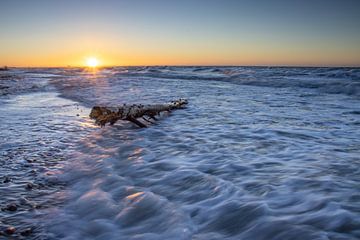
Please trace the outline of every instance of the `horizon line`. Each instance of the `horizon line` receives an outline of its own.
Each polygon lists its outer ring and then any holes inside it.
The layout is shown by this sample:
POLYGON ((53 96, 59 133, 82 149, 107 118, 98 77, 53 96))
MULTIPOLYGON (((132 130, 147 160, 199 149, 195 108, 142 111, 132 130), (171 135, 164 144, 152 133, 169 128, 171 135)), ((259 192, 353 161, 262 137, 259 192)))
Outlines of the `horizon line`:
MULTIPOLYGON (((99 66, 95 68, 98 69, 104 68, 121 67, 277 67, 282 68, 280 67, 287 68, 360 68, 360 64, 358 65, 260 65, 206 65, 200 65, 202 64, 196 65, 186 65, 178 64, 180 65, 175 64, 169 65, 163 64, 153 65, 149 64, 151 65, 109 65, 99 66)), ((0 69, 7 68, 9 69, 14 68, 90 68, 86 66, 73 66, 69 65, 63 66, 15 66, 3 65, 0 69)))

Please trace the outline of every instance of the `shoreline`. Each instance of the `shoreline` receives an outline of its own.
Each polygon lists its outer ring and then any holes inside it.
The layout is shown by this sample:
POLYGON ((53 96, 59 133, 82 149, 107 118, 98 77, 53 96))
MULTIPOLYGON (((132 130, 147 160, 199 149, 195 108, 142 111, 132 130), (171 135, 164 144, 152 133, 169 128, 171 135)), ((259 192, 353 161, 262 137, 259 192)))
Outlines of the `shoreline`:
POLYGON ((0 193, 3 197, 0 202, 1 209, 0 236, 23 239, 35 239, 47 234, 45 229, 43 220, 48 214, 64 204, 66 200, 64 193, 66 184, 61 178, 62 172, 62 165, 67 162, 66 152, 61 151, 72 145, 71 141, 67 140, 67 133, 58 128, 63 124, 65 128, 85 117, 83 111, 76 102, 59 97, 60 93, 42 88, 34 90, 25 88, 20 91, 1 96, 0 111, 7 117, 2 117, 0 130, 6 141, 0 145, 1 158, 0 193), (62 119, 67 121, 53 126, 51 122, 57 122, 62 119), (64 133, 59 137, 59 131, 64 133))

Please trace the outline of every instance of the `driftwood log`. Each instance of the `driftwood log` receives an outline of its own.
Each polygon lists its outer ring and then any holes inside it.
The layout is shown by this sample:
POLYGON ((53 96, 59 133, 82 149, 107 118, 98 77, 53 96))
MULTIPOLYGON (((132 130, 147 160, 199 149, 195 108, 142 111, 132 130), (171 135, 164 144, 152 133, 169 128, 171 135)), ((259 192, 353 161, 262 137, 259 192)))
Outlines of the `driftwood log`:
POLYGON ((170 112, 175 109, 179 109, 184 108, 187 103, 188 103, 186 99, 179 99, 166 104, 146 105, 139 104, 129 105, 125 104, 119 107, 108 107, 94 106, 91 111, 90 118, 95 120, 96 125, 105 126, 108 122, 111 126, 119 120, 123 120, 132 122, 142 128, 147 127, 144 123, 138 120, 138 118, 142 118, 147 122, 153 123, 149 119, 156 120, 156 116, 163 112, 170 112))

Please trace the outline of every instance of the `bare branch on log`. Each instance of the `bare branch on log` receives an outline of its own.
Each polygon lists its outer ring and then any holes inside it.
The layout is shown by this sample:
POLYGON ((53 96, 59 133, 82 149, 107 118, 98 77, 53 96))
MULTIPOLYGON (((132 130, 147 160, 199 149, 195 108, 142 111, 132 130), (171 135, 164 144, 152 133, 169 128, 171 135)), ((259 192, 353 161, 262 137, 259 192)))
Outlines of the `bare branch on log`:
POLYGON ((105 126, 108 122, 111 126, 119 120, 124 120, 132 122, 140 127, 146 127, 146 125, 138 120, 138 118, 143 118, 146 116, 154 120, 158 120, 154 117, 157 115, 160 115, 160 113, 165 111, 170 112, 175 109, 179 109, 184 108, 187 103, 188 103, 186 99, 180 99, 166 104, 146 105, 139 104, 129 105, 125 104, 119 107, 108 107, 94 106, 91 111, 90 118, 95 120, 95 123, 101 126, 105 126))

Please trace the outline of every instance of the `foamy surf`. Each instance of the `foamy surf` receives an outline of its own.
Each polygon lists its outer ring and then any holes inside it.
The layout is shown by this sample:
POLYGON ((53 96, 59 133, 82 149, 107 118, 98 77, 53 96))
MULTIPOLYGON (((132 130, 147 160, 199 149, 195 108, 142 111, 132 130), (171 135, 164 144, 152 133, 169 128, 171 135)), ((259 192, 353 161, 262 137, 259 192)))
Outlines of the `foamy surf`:
MULTIPOLYGON (((51 118, 62 127, 55 130, 56 136, 68 136, 65 141, 68 147, 61 150, 63 158, 55 177, 64 184, 64 188, 57 188, 63 200, 42 212, 43 234, 48 239, 356 239, 360 237, 359 190, 359 134, 360 112, 358 95, 323 90, 327 84, 344 88, 349 84, 358 84, 358 69, 235 68, 178 68, 172 67, 140 68, 116 68, 100 70, 95 74, 78 69, 54 69, 51 84, 60 95, 54 95, 71 105, 77 102, 83 111, 77 121, 71 121, 61 115, 51 114, 51 118), (181 97, 189 99, 188 109, 175 112, 146 129, 140 129, 130 123, 120 122, 113 127, 99 128, 86 118, 90 107, 95 104, 136 103, 160 103, 181 97), (224 76, 236 76, 236 81, 232 79, 217 79, 224 76)), ((78 112, 63 112, 75 118, 78 112)), ((57 105, 50 104, 47 109, 58 109, 57 105)), ((25 132, 31 132, 25 124, 25 132)))

